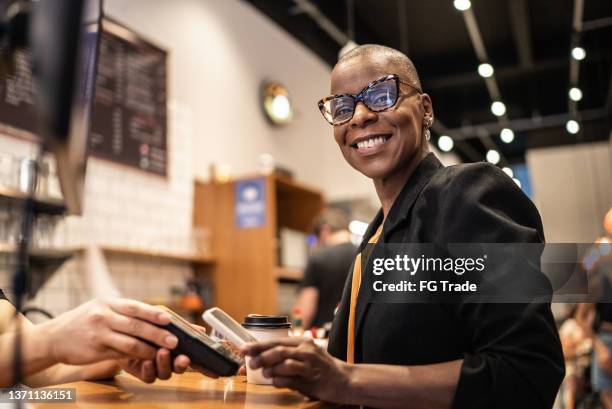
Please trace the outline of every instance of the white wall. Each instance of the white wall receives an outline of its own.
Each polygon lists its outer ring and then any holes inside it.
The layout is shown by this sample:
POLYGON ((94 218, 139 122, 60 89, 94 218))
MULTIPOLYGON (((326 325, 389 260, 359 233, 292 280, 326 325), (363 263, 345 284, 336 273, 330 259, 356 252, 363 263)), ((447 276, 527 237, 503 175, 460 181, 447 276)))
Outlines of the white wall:
MULTIPOLYGON (((346 164, 333 139, 331 127, 322 119, 315 102, 329 93, 329 77, 331 70, 321 59, 267 17, 247 3, 239 0, 106 0, 106 13, 169 50, 170 77, 169 92, 173 98, 191 107, 193 113, 194 151, 194 176, 201 178, 208 178, 210 163, 230 165, 235 175, 256 172, 258 155, 265 152, 272 154, 278 163, 294 171, 298 179, 321 188, 330 200, 375 196, 371 182, 346 164), (273 79, 281 82, 288 88, 296 113, 294 121, 286 127, 276 128, 267 123, 259 105, 259 87, 263 79, 273 79)), ((442 156, 449 163, 457 163, 451 154, 442 156)))
POLYGON ((210 162, 231 165, 234 174, 251 173, 257 169, 257 158, 260 153, 267 152, 272 154, 280 165, 285 165, 296 173, 297 178, 321 187, 330 198, 351 197, 372 193, 371 183, 345 164, 332 138, 332 130, 320 115, 315 102, 329 92, 329 67, 314 54, 282 29, 247 3, 237 0, 106 0, 107 13, 170 51, 170 96, 191 107, 194 114, 194 172, 197 177, 206 178, 210 162), (295 121, 284 128, 274 128, 266 122, 259 105, 259 87, 262 80, 267 78, 279 81, 288 88, 296 113, 295 121))
POLYGON ((611 155, 612 145, 606 142, 528 150, 527 163, 529 168, 534 195, 534 201, 542 216, 547 242, 571 242, 586 243, 591 242, 603 234, 602 222, 604 214, 612 205, 612 168, 611 155))

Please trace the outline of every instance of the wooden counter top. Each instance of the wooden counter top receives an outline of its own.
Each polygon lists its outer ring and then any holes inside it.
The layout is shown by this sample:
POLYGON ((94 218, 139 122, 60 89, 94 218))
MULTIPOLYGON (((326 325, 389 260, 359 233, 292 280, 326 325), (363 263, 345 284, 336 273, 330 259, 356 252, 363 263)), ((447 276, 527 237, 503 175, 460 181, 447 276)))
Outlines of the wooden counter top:
POLYGON ((146 384, 127 374, 118 375, 113 382, 78 382, 59 386, 57 387, 76 388, 76 403, 35 403, 31 407, 43 409, 68 409, 75 406, 81 409, 124 408, 145 408, 149 409, 160 408, 196 408, 200 409, 217 408, 239 408, 262 409, 286 408, 319 409, 337 408, 338 406, 309 400, 298 393, 287 389, 277 389, 272 386, 247 384, 245 376, 227 378, 211 379, 197 373, 186 373, 182 375, 174 375, 170 380, 162 381, 158 380, 153 384, 146 384))

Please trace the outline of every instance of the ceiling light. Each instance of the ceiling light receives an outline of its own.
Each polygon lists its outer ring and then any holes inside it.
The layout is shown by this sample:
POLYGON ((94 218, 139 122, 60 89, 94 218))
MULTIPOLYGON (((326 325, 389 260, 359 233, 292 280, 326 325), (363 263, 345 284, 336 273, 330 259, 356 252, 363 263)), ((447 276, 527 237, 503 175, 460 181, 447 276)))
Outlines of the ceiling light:
POLYGON ((515 178, 513 178, 513 180, 517 185, 520 189, 522 186, 522 185, 519 179, 515 178))
POLYGON ((512 142, 513 141, 515 137, 514 133, 511 129, 507 128, 503 128, 500 134, 500 137, 503 142, 508 144, 512 142))
POLYGON ((569 91, 569 96, 571 100, 577 102, 581 100, 583 96, 583 94, 580 88, 574 87, 572 87, 569 91))
POLYGON ((471 1, 469 0, 454 0, 454 4, 453 2, 455 8, 460 11, 465 11, 471 8, 471 1))
POLYGON ((580 61, 584 59, 586 56, 586 51, 581 47, 574 47, 571 52, 572 57, 576 60, 580 61))
POLYGON ((578 122, 574 120, 568 120, 566 124, 566 129, 569 133, 573 134, 577 134, 580 130, 580 126, 578 122))
POLYGON ((506 107, 504 103, 500 101, 496 101, 491 104, 491 110, 494 115, 499 116, 503 116, 506 112, 506 107))
POLYGON ((452 138, 446 135, 442 135, 438 140, 438 146, 440 150, 444 152, 448 152, 452 150, 454 146, 454 142, 452 138))
POLYGON ((483 63, 478 66, 478 71, 479 75, 485 78, 491 77, 494 73, 494 69, 491 65, 487 63, 483 63))
POLYGON ((499 152, 496 150, 492 149, 488 151, 486 155, 486 160, 491 163, 494 164, 498 164, 501 158, 499 152))
POLYGON ((513 170, 511 168, 507 167, 503 167, 502 169, 509 177, 513 178, 514 176, 513 170))

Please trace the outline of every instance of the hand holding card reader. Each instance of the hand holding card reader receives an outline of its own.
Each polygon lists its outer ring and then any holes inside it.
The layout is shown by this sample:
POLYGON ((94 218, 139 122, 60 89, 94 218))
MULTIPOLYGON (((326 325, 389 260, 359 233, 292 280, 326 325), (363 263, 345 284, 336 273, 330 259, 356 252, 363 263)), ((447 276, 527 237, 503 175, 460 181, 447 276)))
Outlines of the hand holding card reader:
POLYGON ((217 331, 233 344, 239 347, 251 342, 257 342, 257 339, 237 322, 230 316, 219 308, 215 307, 205 311, 202 316, 205 322, 209 324, 214 329, 217 331))
POLYGON ((232 352, 220 343, 215 341, 202 331, 197 330, 187 321, 173 311, 163 306, 158 306, 171 316, 171 323, 162 327, 175 335, 179 341, 177 347, 171 351, 172 357, 182 354, 188 356, 193 364, 197 365, 210 370, 221 376, 231 376, 236 374, 239 368, 243 364, 242 358, 232 352))

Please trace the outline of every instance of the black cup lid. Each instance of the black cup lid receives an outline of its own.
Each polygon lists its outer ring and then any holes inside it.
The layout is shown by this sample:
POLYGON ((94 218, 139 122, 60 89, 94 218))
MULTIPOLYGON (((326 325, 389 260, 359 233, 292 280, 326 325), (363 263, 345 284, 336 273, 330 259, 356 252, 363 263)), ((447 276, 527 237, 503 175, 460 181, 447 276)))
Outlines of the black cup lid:
POLYGON ((287 316, 277 316, 255 315, 244 317, 243 327, 247 328, 260 329, 269 329, 290 328, 291 326, 287 316))

